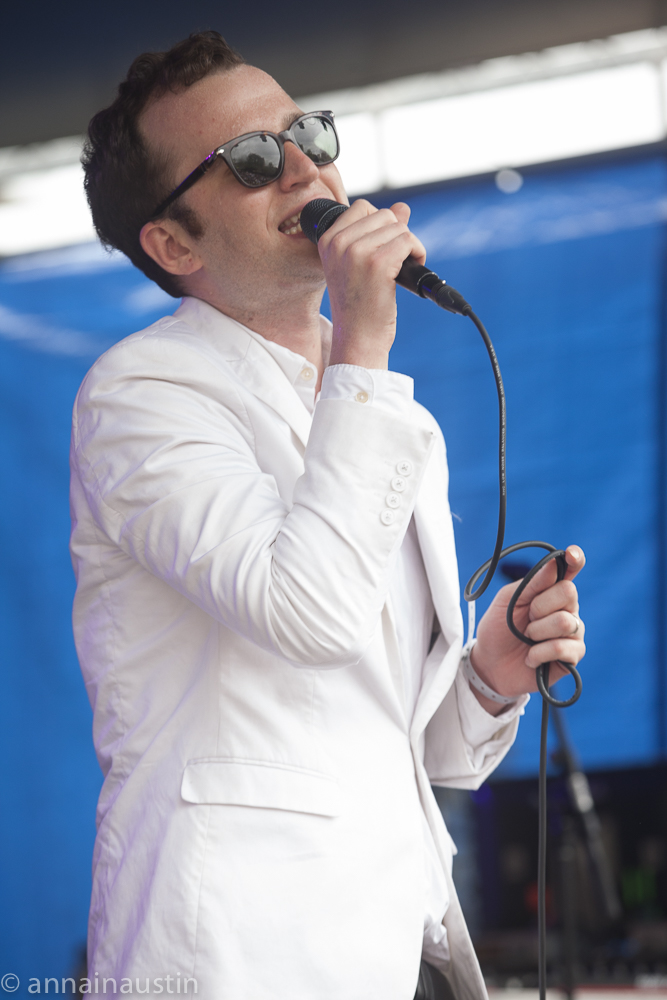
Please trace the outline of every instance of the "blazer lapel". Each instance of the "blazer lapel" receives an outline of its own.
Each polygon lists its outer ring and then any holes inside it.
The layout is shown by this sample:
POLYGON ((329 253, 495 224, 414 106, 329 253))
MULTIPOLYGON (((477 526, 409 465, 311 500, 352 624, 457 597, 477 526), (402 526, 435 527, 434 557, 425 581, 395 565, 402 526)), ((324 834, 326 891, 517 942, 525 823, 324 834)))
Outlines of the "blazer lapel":
POLYGON ((247 350, 242 358, 232 363, 235 372, 247 388, 268 405, 288 423, 305 448, 309 436, 312 420, 311 416, 275 359, 251 337, 243 331, 248 343, 247 350))
POLYGON ((305 449, 313 420, 277 362, 246 330, 243 326, 202 300, 186 297, 175 315, 207 340, 211 346, 232 368, 245 387, 269 406, 287 422, 305 449))
POLYGON ((452 519, 447 499, 448 489, 448 476, 444 446, 441 442, 433 452, 424 475, 415 507, 414 515, 424 564, 429 581, 434 606, 442 631, 424 666, 421 690, 413 718, 411 732, 416 737, 423 731, 451 685, 458 669, 463 639, 463 624, 459 600, 459 584, 452 519))

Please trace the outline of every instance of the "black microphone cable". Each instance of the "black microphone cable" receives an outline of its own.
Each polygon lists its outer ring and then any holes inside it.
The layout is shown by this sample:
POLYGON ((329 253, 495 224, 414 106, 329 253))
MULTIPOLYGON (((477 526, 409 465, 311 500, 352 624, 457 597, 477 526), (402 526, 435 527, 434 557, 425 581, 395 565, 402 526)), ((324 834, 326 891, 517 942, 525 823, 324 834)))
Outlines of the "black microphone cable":
MULTIPOLYGON (((495 350, 483 323, 467 303, 460 313, 470 318, 482 336, 492 364, 499 402, 499 513, 496 543, 492 557, 474 572, 464 590, 464 599, 472 604, 486 590, 501 559, 519 550, 532 547, 544 549, 548 552, 523 578, 511 597, 506 614, 507 625, 514 636, 527 645, 532 646, 538 644, 522 633, 515 625, 513 615, 518 599, 535 575, 551 560, 557 560, 557 580, 563 580, 567 568, 565 552, 546 542, 532 540, 516 543, 503 549, 507 497, 506 488, 506 408, 503 382, 495 350), (476 591, 472 589, 485 571, 486 576, 476 591)), ((581 677, 575 665, 559 660, 559 665, 565 668, 573 677, 575 689, 570 698, 563 700, 556 699, 549 690, 550 662, 544 663, 537 668, 536 679, 542 702, 538 790, 538 983, 540 1000, 545 1000, 547 984, 546 961, 546 870, 547 848, 547 745, 550 705, 559 708, 569 707, 579 699, 582 689, 581 677)))
MULTIPOLYGON (((520 582, 509 602, 506 614, 507 626, 517 639, 529 646, 538 644, 522 633, 514 623, 513 616, 517 601, 535 575, 551 560, 556 560, 558 581, 564 578, 567 567, 564 551, 546 542, 529 540, 503 548, 507 505, 506 470, 506 401, 501 371, 495 350, 485 326, 460 293, 424 265, 420 265, 412 258, 406 258, 396 281, 423 298, 428 298, 443 309, 469 318, 481 335, 491 362, 497 391, 499 410, 498 479, 499 483, 499 509, 496 542, 492 556, 472 574, 464 590, 464 598, 471 606, 470 624, 474 623, 474 603, 486 591, 502 558, 524 548, 541 548, 547 552, 520 582), (472 590, 483 573, 485 577, 477 589, 472 590)), ((538 795, 538 978, 540 1000, 546 1000, 546 867, 547 845, 547 742, 550 706, 567 708, 579 699, 582 689, 582 680, 575 665, 559 660, 558 664, 570 673, 575 683, 574 693, 567 699, 559 700, 550 693, 550 662, 544 663, 537 668, 536 679, 542 702, 538 795)), ((305 206, 301 213, 301 229, 314 244, 348 207, 327 199, 316 199, 305 206)), ((469 627, 468 642, 474 637, 469 627)))

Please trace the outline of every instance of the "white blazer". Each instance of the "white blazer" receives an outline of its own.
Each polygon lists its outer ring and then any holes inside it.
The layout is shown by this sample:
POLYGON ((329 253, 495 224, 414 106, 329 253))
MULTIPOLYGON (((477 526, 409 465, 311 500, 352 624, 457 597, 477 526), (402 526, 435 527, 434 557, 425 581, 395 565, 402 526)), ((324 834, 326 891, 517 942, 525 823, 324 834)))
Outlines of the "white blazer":
POLYGON ((349 400, 320 400, 312 419, 273 359, 242 327, 202 301, 186 298, 175 314, 117 344, 92 366, 75 402, 72 445, 72 555, 78 583, 73 616, 76 644, 94 714, 94 741, 105 778, 99 804, 89 936, 89 976, 122 978, 192 977, 207 1000, 413 1000, 421 949, 425 888, 422 826, 425 813, 446 875, 451 899, 445 919, 452 960, 442 964, 461 1000, 484 1000, 486 992, 451 879, 452 847, 429 783, 475 789, 497 764, 515 737, 516 721, 502 728, 481 759, 470 761, 461 732, 454 681, 460 662, 462 627, 444 441, 435 420, 417 404, 410 423, 349 400), (390 567, 413 512, 441 632, 424 668, 422 689, 410 729, 400 703, 401 668, 387 595, 390 567), (411 470, 393 523, 383 523, 386 496, 398 465, 411 470), (384 643, 386 669, 378 670, 369 649, 384 643))

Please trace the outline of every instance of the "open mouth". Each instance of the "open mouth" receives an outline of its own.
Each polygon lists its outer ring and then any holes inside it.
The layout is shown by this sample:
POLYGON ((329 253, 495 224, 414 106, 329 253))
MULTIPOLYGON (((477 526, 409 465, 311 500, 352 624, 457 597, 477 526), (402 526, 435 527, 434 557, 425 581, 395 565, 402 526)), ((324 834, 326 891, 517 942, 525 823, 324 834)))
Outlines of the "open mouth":
POLYGON ((302 233, 300 222, 300 212, 298 212, 281 223, 278 228, 280 232, 286 235, 298 235, 302 233))

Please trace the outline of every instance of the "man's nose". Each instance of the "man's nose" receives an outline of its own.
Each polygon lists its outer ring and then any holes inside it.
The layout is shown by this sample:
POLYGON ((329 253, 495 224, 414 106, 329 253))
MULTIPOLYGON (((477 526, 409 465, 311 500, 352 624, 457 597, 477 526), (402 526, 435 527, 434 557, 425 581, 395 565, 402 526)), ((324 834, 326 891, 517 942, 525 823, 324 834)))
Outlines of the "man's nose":
POLYGON ((285 165, 280 181, 282 187, 288 188, 296 184, 308 183, 317 178, 318 174, 318 166, 304 153, 299 148, 293 141, 287 140, 284 147, 285 165))

